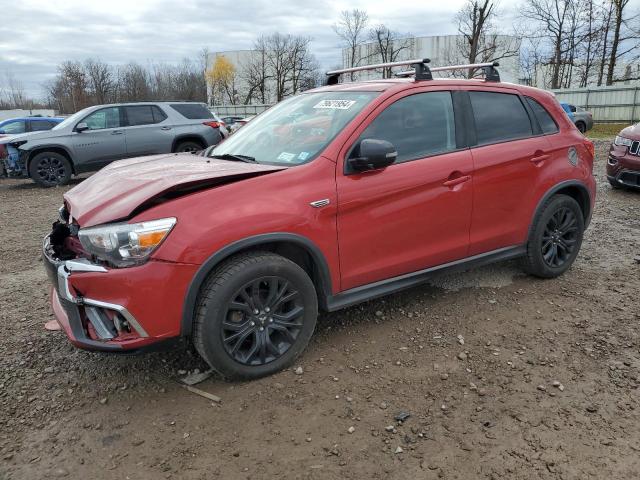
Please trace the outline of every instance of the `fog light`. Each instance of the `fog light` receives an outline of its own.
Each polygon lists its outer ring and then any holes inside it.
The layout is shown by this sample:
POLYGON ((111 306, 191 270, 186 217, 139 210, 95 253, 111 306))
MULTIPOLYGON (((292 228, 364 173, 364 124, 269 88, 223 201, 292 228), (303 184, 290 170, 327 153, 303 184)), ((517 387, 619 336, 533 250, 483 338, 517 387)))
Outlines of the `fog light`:
POLYGON ((608 164, 612 166, 615 166, 618 162, 618 160, 612 157, 609 157, 608 160, 608 164))

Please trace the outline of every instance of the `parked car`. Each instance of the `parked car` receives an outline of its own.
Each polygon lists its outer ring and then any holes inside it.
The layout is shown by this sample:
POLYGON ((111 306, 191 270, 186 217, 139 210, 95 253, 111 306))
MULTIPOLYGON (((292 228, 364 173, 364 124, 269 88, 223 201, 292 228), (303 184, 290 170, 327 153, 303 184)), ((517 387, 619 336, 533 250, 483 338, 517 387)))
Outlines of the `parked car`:
POLYGON ((145 102, 141 103, 99 105, 84 109, 67 118, 49 131, 28 133, 3 138, 0 142, 17 149, 19 154, 16 162, 5 156, 4 161, 7 176, 29 177, 42 186, 47 187, 67 184, 73 174, 98 170, 112 161, 124 158, 173 152, 196 152, 221 141, 227 135, 226 131, 203 104, 190 102, 145 102))
POLYGON ((581 107, 577 107, 574 105, 563 102, 561 102, 562 107, 581 133, 585 133, 593 128, 593 122, 592 113, 588 111, 581 107))
POLYGON ((23 133, 49 130, 64 120, 60 117, 33 117, 25 117, 8 119, 0 122, 0 138, 9 135, 21 134, 23 133))
POLYGON ((420 70, 418 77, 324 86, 289 98, 262 114, 205 155, 167 155, 115 162, 66 193, 59 219, 43 243, 44 262, 53 286, 52 309, 72 344, 85 349, 118 352, 137 351, 188 338, 205 360, 226 378, 258 378, 286 367, 304 350, 314 330, 319 309, 332 311, 419 284, 435 275, 501 260, 521 258, 526 272, 545 279, 562 275, 576 260, 595 200, 594 145, 575 129, 553 96, 543 90, 495 81, 440 79, 431 82, 420 70))
POLYGON ((613 187, 623 187, 640 188, 640 123, 625 128, 616 136, 610 147, 606 170, 608 180, 613 187))

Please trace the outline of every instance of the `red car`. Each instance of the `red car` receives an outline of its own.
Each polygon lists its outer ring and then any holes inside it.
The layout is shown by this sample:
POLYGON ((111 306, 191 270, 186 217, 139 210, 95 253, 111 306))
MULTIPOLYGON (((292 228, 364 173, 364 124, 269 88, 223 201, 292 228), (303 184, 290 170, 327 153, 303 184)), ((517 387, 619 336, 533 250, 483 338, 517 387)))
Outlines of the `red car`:
POLYGON ((622 187, 640 188, 640 124, 636 124, 625 128, 615 137, 614 141, 611 145, 606 169, 608 179, 613 188, 622 187))
POLYGON ((492 64, 487 80, 431 79, 425 61, 416 61, 416 78, 334 84, 303 93, 279 103, 202 156, 173 154, 114 162, 66 193, 59 220, 44 241, 43 252, 53 285, 52 306, 58 321, 73 344, 84 349, 120 352, 144 350, 183 338, 193 342, 204 359, 226 378, 256 378, 288 367, 306 346, 314 330, 319 309, 332 311, 418 284, 440 273, 522 256, 525 270, 538 277, 553 278, 565 272, 576 258, 594 205, 593 144, 576 130, 552 94, 537 89, 499 82, 492 64))

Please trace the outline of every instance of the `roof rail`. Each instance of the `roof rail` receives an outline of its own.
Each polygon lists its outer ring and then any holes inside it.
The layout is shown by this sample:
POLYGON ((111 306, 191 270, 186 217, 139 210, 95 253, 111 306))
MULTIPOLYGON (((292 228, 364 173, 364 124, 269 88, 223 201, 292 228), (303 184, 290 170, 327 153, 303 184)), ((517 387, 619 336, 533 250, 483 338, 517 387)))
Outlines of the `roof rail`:
MULTIPOLYGON (((470 64, 455 65, 430 68, 431 72, 458 70, 467 69, 482 69, 486 80, 491 81, 500 82, 500 77, 499 73, 495 67, 500 66, 498 61, 493 62, 470 64)), ((395 73, 395 76, 400 77, 407 77, 415 74, 414 70, 408 70, 395 73)))
POLYGON ((426 64, 430 63, 430 59, 426 58, 421 59, 416 59, 403 61, 383 63, 363 66, 354 67, 326 72, 327 78, 326 85, 333 85, 338 83, 340 76, 345 73, 350 73, 360 71, 401 66, 413 66, 415 69, 409 72, 414 75, 416 80, 431 80, 432 76, 429 68, 426 64))

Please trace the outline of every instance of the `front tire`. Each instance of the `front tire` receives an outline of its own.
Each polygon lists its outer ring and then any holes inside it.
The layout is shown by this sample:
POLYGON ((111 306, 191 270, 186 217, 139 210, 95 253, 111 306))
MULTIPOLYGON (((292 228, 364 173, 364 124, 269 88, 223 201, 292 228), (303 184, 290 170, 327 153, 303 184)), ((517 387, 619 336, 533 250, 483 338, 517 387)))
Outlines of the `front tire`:
POLYGON ((584 220, 583 213, 576 200, 566 195, 559 194, 551 197, 536 215, 527 245, 527 252, 525 258, 525 270, 530 274, 543 278, 554 278, 564 273, 573 263, 580 249, 584 231, 584 220))
POLYGON ((194 344, 197 350, 212 368, 228 379, 253 379, 272 374, 289 366, 306 347, 314 331, 318 311, 317 296, 313 283, 305 271, 297 264, 281 256, 268 252, 252 252, 235 256, 225 262, 212 273, 200 291, 196 309, 194 325, 194 344))
POLYGON ((576 126, 580 132, 584 135, 586 132, 587 131, 585 122, 580 121, 576 123, 576 126))
POLYGON ((29 175, 35 183, 43 187, 49 187, 60 186, 68 184, 72 175, 72 167, 70 162, 64 155, 54 152, 43 152, 34 156, 29 163, 29 175))

